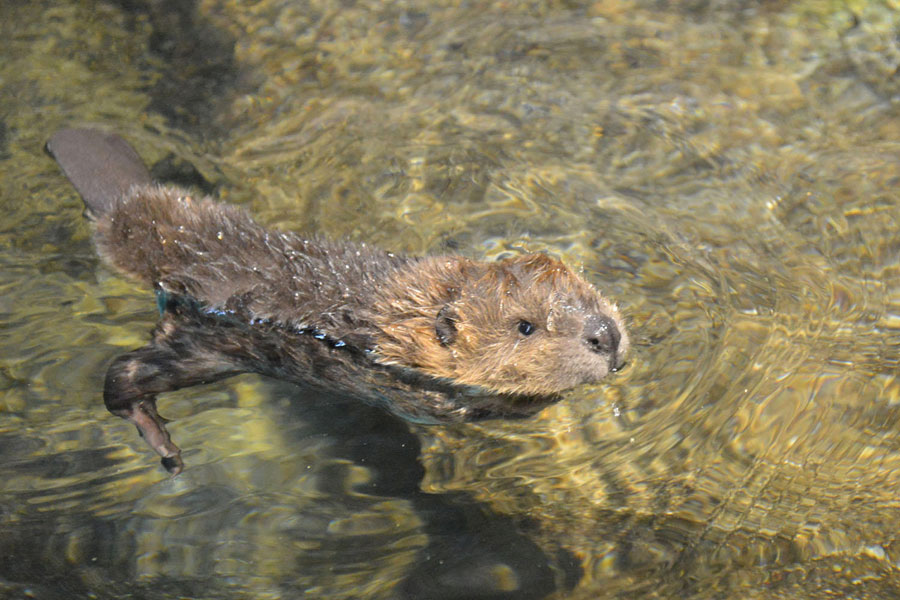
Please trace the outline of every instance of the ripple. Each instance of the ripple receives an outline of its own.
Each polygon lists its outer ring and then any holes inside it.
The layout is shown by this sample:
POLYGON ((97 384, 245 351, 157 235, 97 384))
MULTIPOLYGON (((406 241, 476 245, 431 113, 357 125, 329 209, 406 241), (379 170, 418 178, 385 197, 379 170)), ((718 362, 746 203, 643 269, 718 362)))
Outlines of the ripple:
POLYGON ((897 569, 900 271, 896 81, 898 16, 888 3, 753 3, 543 2, 319 2, 214 0, 170 15, 180 30, 242 73, 242 94, 196 89, 199 105, 220 106, 204 139, 172 128, 149 100, 148 87, 180 68, 154 30, 164 18, 115 4, 6 4, 0 97, 0 199, 7 211, 0 238, 0 455, 0 555, 0 596, 342 598, 545 596, 671 598, 864 596, 900 596, 897 569), (189 466, 178 478, 166 477, 129 425, 104 413, 100 400, 104 367, 117 352, 144 344, 155 317, 152 296, 97 264, 78 200, 40 150, 49 133, 69 123, 99 121, 124 134, 150 162, 188 161, 229 200, 250 206, 262 222, 362 240, 416 253, 452 250, 489 260, 536 250, 560 256, 623 308, 635 346, 626 368, 600 385, 579 389, 531 420, 413 429, 356 403, 245 378, 165 395, 160 402, 189 466))

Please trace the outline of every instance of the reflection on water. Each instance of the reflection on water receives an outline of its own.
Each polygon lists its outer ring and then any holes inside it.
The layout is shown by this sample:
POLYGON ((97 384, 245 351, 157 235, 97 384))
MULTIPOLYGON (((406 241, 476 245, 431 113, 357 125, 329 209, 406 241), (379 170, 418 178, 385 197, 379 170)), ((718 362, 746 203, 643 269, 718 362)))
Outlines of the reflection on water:
POLYGON ((899 596, 900 463, 900 289, 899 118, 896 111, 899 15, 894 2, 686 3, 673 10, 652 2, 357 2, 264 0, 252 4, 207 0, 172 11, 155 2, 4 2, 0 21, 0 190, 5 216, 0 233, 0 303, 5 344, 0 345, 0 587, 4 595, 139 597, 518 598, 899 596), (160 405, 188 456, 186 473, 169 479, 126 424, 104 413, 100 385, 111 357, 142 344, 155 318, 152 296, 97 263, 77 197, 40 149, 53 130, 78 122, 101 122, 130 139, 162 176, 189 178, 249 207, 264 223, 349 236, 407 252, 452 251, 491 258, 544 249, 575 265, 625 308, 636 347, 628 368, 601 386, 579 390, 531 420, 447 427, 415 428, 353 401, 329 398, 249 377, 167 395, 160 405))

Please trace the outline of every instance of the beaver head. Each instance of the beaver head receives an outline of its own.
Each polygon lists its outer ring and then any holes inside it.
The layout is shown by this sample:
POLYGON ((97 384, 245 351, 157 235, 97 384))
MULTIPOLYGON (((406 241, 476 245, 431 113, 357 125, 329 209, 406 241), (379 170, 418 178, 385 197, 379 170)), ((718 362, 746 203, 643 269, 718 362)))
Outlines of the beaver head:
POLYGON ((379 361, 414 368, 431 376, 448 379, 460 384, 479 386, 492 393, 537 396, 553 395, 580 384, 594 383, 621 367, 630 344, 621 315, 596 289, 556 259, 542 254, 531 254, 490 263, 478 262, 456 256, 425 258, 404 268, 380 287, 373 308, 379 334, 375 337, 379 361))

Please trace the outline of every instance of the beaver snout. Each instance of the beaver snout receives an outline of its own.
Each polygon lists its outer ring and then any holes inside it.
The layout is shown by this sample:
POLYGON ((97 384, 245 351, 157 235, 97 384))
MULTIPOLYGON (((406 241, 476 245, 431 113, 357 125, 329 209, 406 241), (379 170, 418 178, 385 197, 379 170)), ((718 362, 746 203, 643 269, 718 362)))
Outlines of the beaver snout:
POLYGON ((607 316, 596 314, 591 314, 585 320, 583 336, 591 351, 601 354, 607 354, 610 358, 610 370, 616 370, 622 366, 622 358, 617 356, 621 339, 621 334, 615 322, 607 316))

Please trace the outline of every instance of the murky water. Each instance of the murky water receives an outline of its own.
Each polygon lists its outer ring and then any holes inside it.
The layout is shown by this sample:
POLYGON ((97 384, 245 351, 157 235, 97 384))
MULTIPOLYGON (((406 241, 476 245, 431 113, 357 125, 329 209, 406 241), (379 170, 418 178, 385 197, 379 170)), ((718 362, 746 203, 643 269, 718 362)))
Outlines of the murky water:
POLYGON ((0 263, 3 340, 0 358, 0 592, 7 597, 386 598, 893 598, 900 595, 900 234, 899 6, 892 2, 644 2, 259 1, 150 2, 5 2, 0 7, 0 263), (78 198, 41 147, 52 131, 78 123, 101 123, 131 141, 160 178, 195 184, 249 208, 265 224, 367 240, 401 252, 455 251, 486 258, 544 249, 575 265, 625 308, 636 347, 628 368, 600 386, 578 390, 531 420, 448 427, 414 427, 364 405, 249 376, 169 394, 159 402, 189 466, 181 476, 168 477, 128 424, 107 414, 100 399, 105 367, 118 353, 142 345, 156 317, 152 294, 98 264, 78 198))

